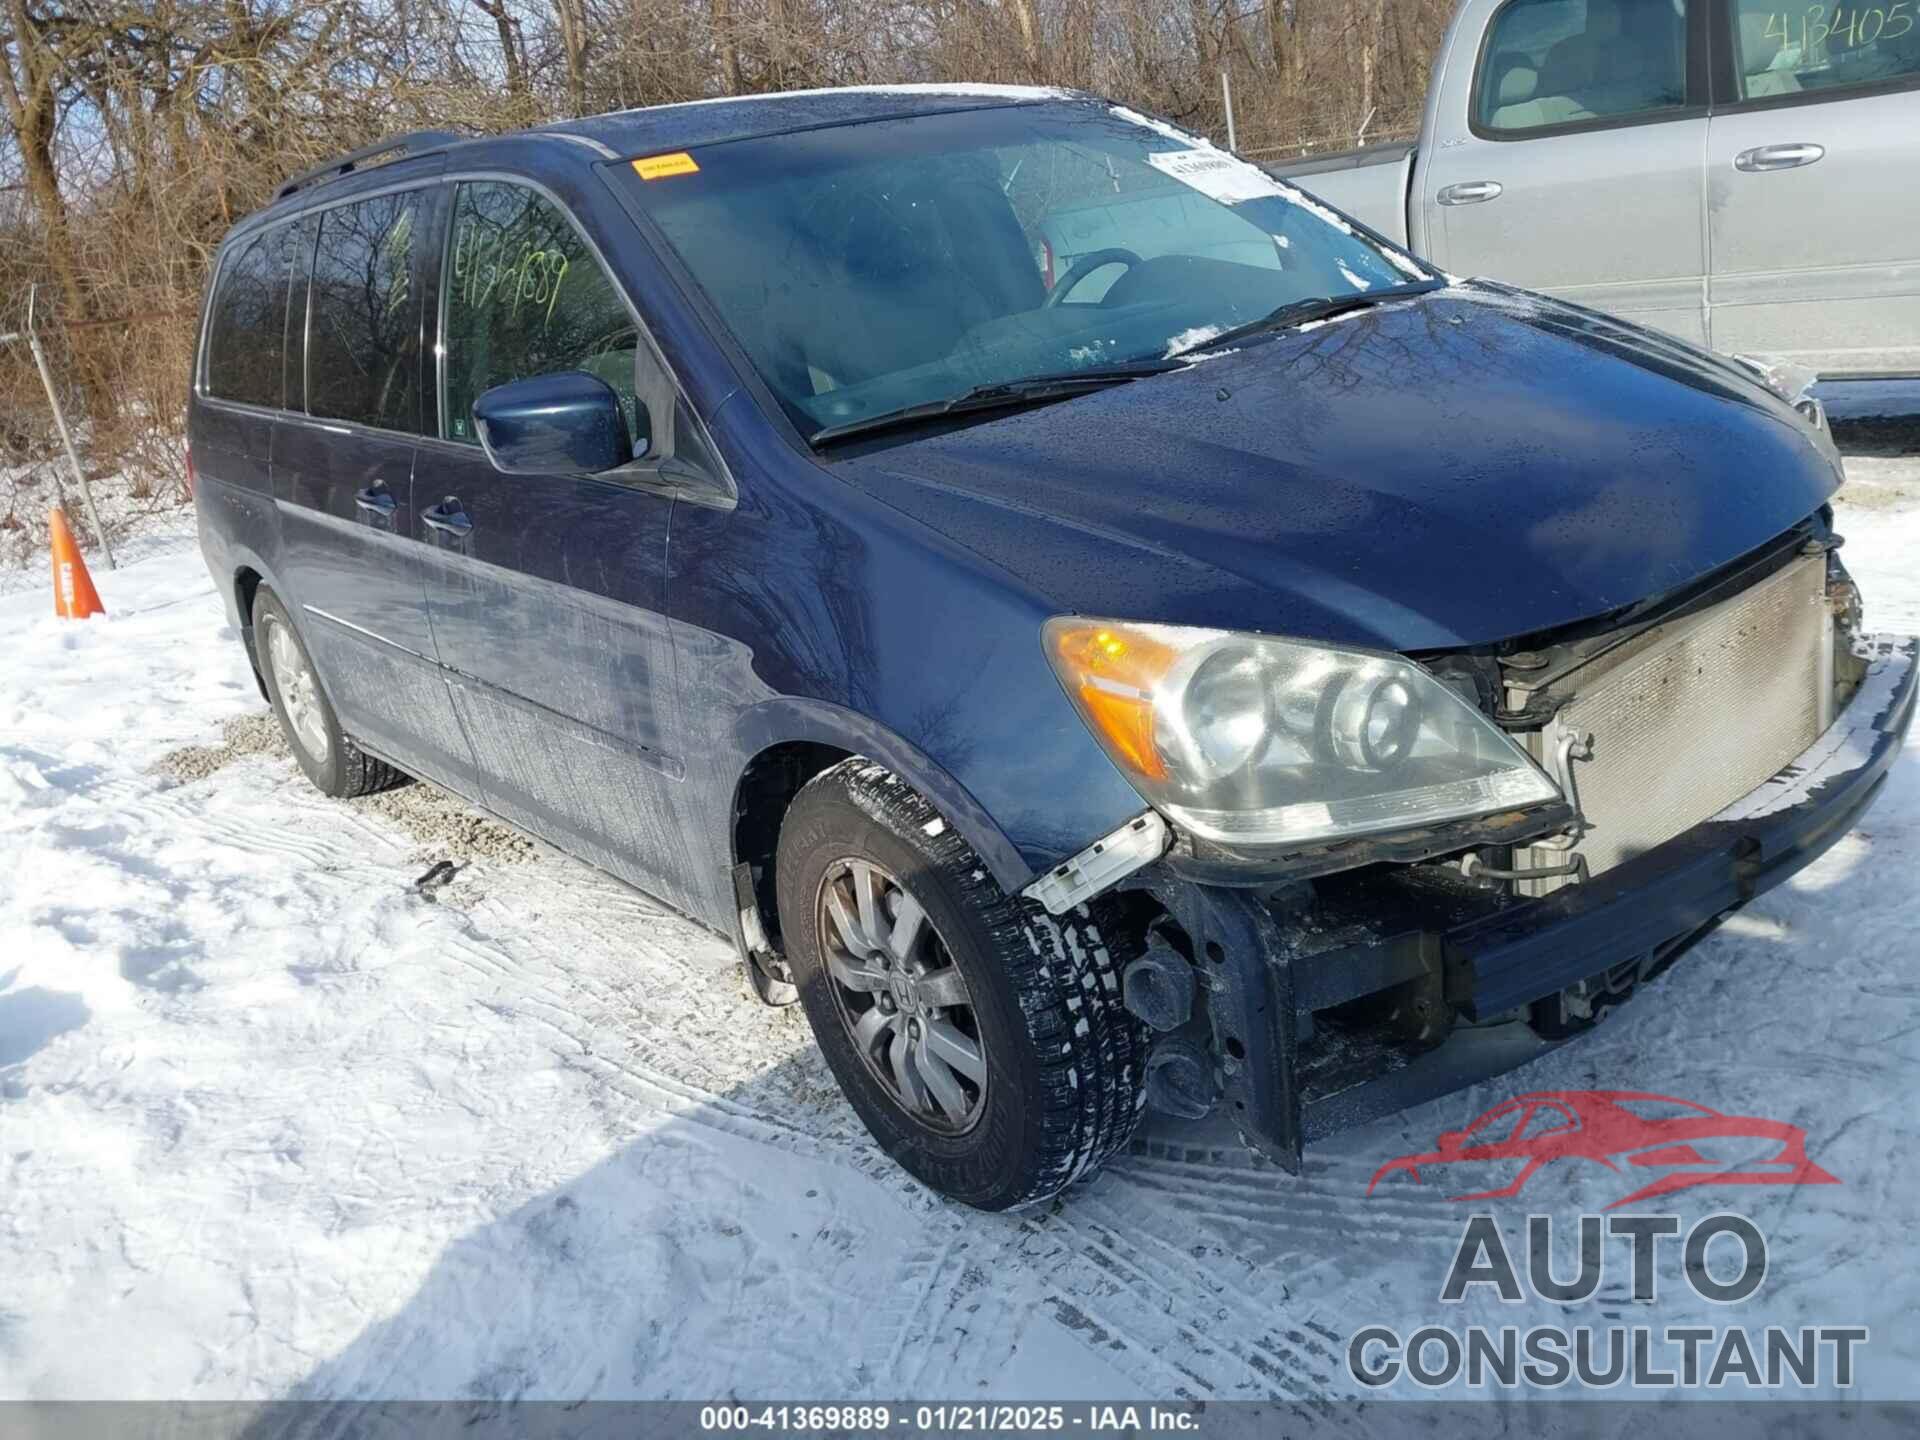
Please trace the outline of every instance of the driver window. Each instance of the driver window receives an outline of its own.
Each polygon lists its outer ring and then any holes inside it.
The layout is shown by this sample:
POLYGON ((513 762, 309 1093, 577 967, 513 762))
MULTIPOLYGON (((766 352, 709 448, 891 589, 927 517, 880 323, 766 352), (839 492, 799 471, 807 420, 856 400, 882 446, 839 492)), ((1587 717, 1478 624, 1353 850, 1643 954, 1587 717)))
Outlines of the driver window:
POLYGON ((447 439, 478 444, 471 405, 482 392, 501 383, 556 372, 582 370, 605 381, 618 395, 637 457, 647 449, 647 420, 636 394, 637 327, 626 305, 578 231, 560 209, 530 189, 497 181, 458 184, 445 267, 443 428, 447 439))
POLYGON ((1686 29, 1683 0, 1512 0, 1494 16, 1476 84, 1474 118, 1477 129, 1510 136, 1596 121, 1621 120, 1682 108, 1686 100, 1686 29))

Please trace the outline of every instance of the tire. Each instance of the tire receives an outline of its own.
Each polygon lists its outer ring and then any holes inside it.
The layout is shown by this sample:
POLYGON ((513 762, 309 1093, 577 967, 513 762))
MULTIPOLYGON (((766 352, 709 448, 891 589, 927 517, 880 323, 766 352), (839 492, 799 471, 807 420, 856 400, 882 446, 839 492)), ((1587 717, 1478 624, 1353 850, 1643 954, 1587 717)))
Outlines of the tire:
POLYGON ((319 790, 332 798, 352 798, 408 784, 409 776, 359 749, 341 728, 302 638, 275 593, 263 584, 256 593, 252 613, 255 653, 268 697, 299 767, 319 790))
MULTIPOLYGON (((1128 1144, 1144 1106, 1145 1029, 1122 1006, 1120 971, 1124 963, 1110 906, 1093 905, 1056 919, 1032 901, 1003 892, 972 849, 923 797, 882 766, 854 758, 821 773, 798 794, 782 824, 777 857, 778 901, 788 959, 811 1027, 846 1096, 882 1149, 919 1180, 948 1198, 988 1211, 1027 1206, 1049 1200, 1128 1144), (928 930, 911 964, 929 981, 948 958, 964 980, 965 1006, 938 1009, 910 993, 888 1012, 927 1026, 924 1045, 943 1055, 932 1030, 944 1018, 978 1045, 984 1078, 976 1097, 971 1079, 955 1067, 971 1117, 962 1121, 927 1094, 911 1105, 886 1031, 863 1047, 856 1031, 884 1002, 843 984, 852 956, 823 886, 857 891, 860 865, 873 869, 876 890, 897 882, 876 909, 883 912, 904 893, 923 911, 928 930)), ((947 979, 939 998, 954 994, 947 979)))

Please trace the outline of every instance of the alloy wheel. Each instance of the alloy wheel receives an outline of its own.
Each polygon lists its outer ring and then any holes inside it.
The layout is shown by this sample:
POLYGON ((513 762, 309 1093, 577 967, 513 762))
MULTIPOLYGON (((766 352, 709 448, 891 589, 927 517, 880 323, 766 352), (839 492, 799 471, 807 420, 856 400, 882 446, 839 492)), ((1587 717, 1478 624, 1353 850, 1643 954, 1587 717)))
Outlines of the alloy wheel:
POLYGON ((891 872, 870 860, 848 858, 829 866, 818 893, 816 925, 836 1007, 863 1062, 889 1095, 918 1122, 941 1133, 959 1134, 973 1127, 984 1108, 987 1079, 984 1047, 968 987, 946 944, 920 904, 891 872))
POLYGON ((331 742, 323 712, 317 681, 290 629, 276 618, 269 616, 267 620, 267 646, 274 682, 288 720, 302 746, 316 764, 325 765, 330 757, 331 742))

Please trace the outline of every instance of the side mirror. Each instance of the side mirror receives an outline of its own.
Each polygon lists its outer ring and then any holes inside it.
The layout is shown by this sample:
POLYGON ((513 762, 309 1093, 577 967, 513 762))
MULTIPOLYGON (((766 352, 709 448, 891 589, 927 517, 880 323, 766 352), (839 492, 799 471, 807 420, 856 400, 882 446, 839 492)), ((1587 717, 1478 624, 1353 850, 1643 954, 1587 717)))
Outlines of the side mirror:
POLYGON ((507 474, 600 473, 630 462, 633 448, 618 396, 606 382, 583 371, 565 371, 508 382, 485 391, 473 403, 473 413, 484 450, 495 469, 507 474))

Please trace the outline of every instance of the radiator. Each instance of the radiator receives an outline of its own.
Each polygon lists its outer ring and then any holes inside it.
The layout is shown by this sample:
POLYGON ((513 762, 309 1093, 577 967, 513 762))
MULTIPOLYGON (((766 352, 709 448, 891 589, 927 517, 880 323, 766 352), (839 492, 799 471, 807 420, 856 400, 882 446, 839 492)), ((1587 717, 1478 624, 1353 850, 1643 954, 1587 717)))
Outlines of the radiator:
MULTIPOLYGON (((1551 865, 1581 854, 1595 875, 1679 834, 1755 788, 1809 746, 1831 719, 1833 626, 1826 602, 1826 558, 1818 555, 1802 558, 1715 607, 1652 629, 1555 683, 1576 693, 1533 743, 1547 769, 1564 735, 1591 735, 1591 756, 1570 765, 1588 829, 1571 852, 1535 847, 1517 853, 1517 869, 1551 865)), ((1521 893, 1541 895, 1571 881, 1559 877, 1520 882, 1521 893)))

